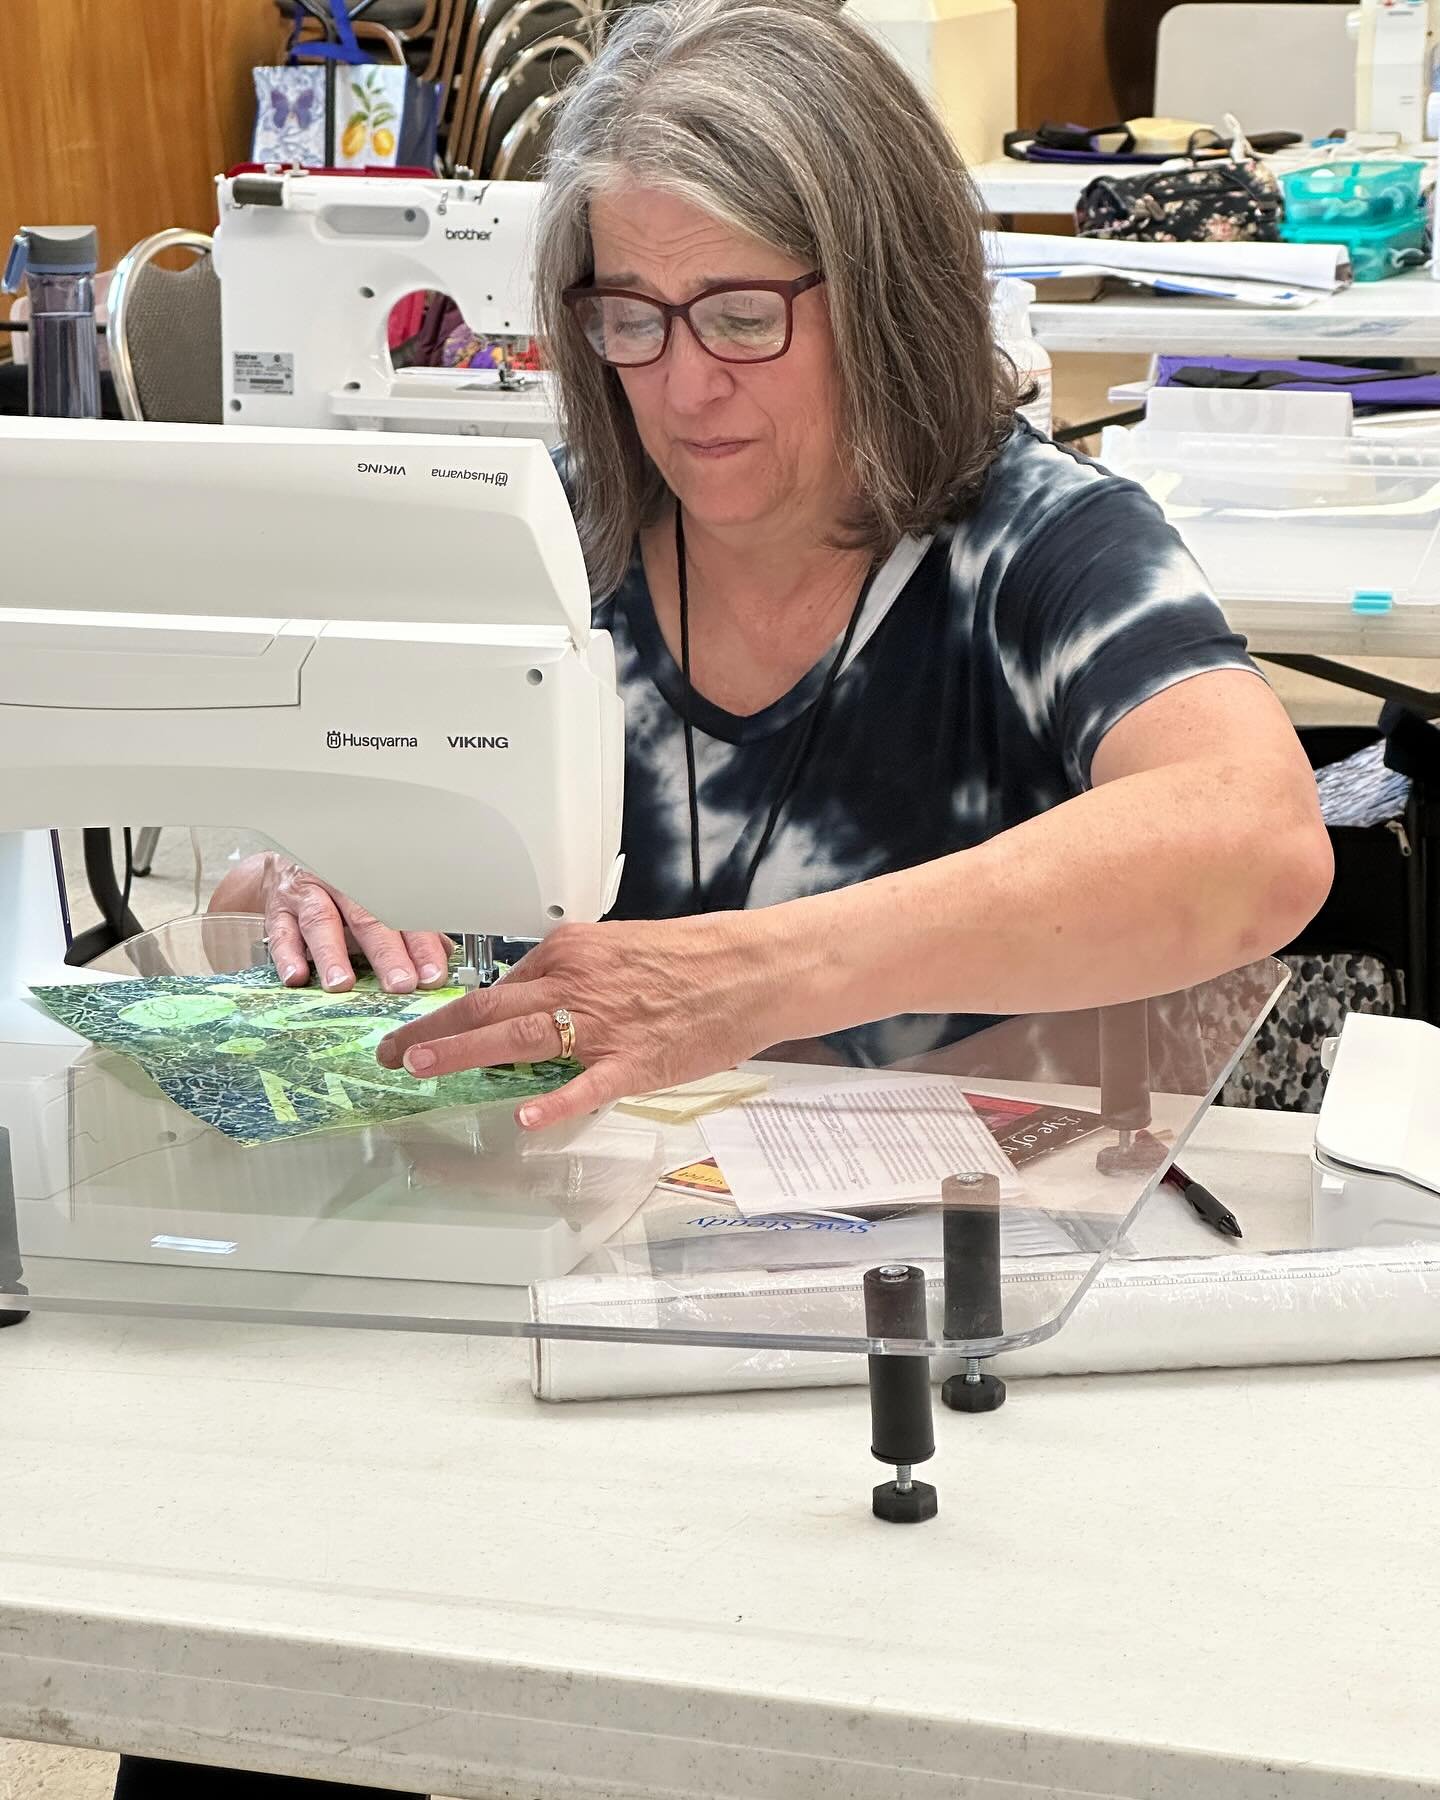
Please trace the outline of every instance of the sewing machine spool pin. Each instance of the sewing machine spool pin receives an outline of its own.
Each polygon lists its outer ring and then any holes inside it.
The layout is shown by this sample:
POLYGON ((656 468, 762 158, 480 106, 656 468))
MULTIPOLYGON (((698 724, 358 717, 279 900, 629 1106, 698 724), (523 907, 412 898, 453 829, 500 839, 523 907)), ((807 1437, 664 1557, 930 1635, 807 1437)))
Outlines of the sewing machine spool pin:
MULTIPOLYGON (((935 1517, 939 1506, 935 1487, 913 1479, 913 1467, 933 1456, 935 1449, 928 1356, 897 1354, 868 1357, 873 1456, 895 1468, 895 1479, 874 1487, 871 1506, 876 1518, 895 1523, 917 1523, 935 1517)), ((863 1284, 867 1336, 874 1338, 924 1338, 927 1330, 925 1277, 915 1265, 886 1264, 867 1271, 863 1284)))
MULTIPOLYGON (((942 1183, 944 1300, 944 1334, 947 1339, 958 1340, 1000 1336, 1003 1330, 1000 1276, 1000 1184, 997 1175, 975 1172, 952 1175, 942 1183)), ((976 1414, 996 1410, 1006 1402, 1006 1387, 1002 1379, 983 1370, 980 1357, 968 1357, 963 1373, 948 1377, 941 1387, 941 1402, 953 1410, 976 1414)))

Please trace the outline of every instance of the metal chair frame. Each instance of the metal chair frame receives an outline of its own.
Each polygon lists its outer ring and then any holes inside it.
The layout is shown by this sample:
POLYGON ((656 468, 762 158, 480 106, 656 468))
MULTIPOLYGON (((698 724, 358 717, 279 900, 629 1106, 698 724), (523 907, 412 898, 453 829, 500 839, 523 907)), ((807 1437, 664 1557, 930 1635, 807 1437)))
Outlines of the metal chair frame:
POLYGON ((489 139, 494 116, 515 80, 537 61, 563 54, 574 57, 581 66, 588 66, 593 60, 590 50, 574 39, 562 34, 547 35, 526 46, 509 59, 489 86, 476 128, 474 141, 471 146, 470 164, 480 172, 497 178, 489 154, 489 139))
POLYGON ((479 172, 483 166, 484 136, 480 120, 493 83, 505 72, 507 63, 533 44, 559 37, 574 40, 593 27, 598 13, 588 0, 515 0, 498 15, 486 37, 467 95, 467 104, 452 146, 467 166, 479 172))
POLYGON ((507 180, 521 149, 561 98, 559 92, 538 95, 504 134, 495 159, 492 175, 495 180, 507 180))
POLYGON ((128 302, 136 278, 158 255, 173 249, 193 250, 197 256, 212 254, 212 240, 208 235, 181 228, 168 228, 152 235, 134 246, 119 262, 111 279, 108 295, 108 343, 112 377, 122 415, 129 420, 144 421, 128 339, 128 302))

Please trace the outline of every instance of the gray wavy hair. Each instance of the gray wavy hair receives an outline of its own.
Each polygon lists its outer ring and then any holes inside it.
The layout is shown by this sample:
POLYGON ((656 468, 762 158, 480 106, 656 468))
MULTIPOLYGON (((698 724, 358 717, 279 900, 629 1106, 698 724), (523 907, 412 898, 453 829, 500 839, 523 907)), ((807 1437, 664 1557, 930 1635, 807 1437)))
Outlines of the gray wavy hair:
POLYGON ((885 46, 828 0, 653 0, 620 14, 602 51, 564 101, 548 155, 537 245, 537 303, 573 473, 576 520, 595 594, 611 593, 625 574, 636 533, 665 506, 669 490, 642 445, 617 374, 595 356, 560 298, 565 288, 594 274, 588 210, 595 194, 630 183, 668 190, 721 221, 825 273, 837 364, 842 459, 857 497, 841 541, 885 555, 907 532, 928 530, 972 499, 1008 431, 1019 397, 1016 370, 993 341, 979 201, 957 149, 938 116, 885 46))

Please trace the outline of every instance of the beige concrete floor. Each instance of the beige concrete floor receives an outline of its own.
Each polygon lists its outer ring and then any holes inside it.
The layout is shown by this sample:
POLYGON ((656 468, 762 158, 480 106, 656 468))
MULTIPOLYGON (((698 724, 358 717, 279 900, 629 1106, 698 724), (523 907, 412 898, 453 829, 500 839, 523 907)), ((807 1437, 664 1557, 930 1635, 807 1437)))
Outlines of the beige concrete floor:
POLYGON ((0 1800, 110 1800, 117 1759, 108 1755, 0 1740, 0 1800))

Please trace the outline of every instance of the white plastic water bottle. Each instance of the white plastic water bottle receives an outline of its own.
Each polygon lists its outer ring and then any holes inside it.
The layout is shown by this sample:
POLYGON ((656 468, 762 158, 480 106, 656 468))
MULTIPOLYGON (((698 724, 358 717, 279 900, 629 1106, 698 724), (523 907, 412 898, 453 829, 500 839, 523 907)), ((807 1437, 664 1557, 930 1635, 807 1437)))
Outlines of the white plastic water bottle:
POLYGON ((1036 395, 1017 410, 1038 430, 1048 436, 1053 422, 1053 365, 1048 352, 1033 335, 1029 310, 1037 295, 1033 285, 1017 278, 1001 276, 993 280, 992 303, 992 325, 997 343, 1015 366, 1025 387, 1034 386, 1036 395))

